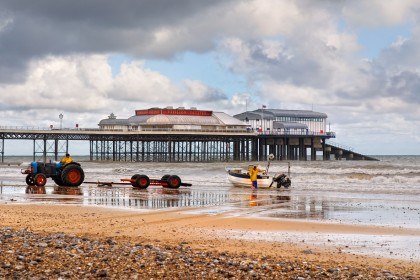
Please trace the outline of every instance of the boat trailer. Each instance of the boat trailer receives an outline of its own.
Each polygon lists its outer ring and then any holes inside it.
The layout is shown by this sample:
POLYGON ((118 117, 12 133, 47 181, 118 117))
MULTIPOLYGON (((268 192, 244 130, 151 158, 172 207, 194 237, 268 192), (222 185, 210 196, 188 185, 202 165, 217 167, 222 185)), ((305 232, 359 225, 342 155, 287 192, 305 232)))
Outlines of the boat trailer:
POLYGON ((139 189, 146 189, 150 185, 160 186, 173 189, 178 189, 180 186, 189 187, 193 185, 189 183, 183 183, 178 175, 168 175, 170 174, 165 175, 160 179, 150 179, 147 175, 141 174, 135 174, 129 179, 120 179, 120 182, 106 182, 102 181, 90 182, 83 182, 89 184, 95 184, 98 186, 107 187, 111 187, 114 185, 130 185, 134 188, 139 189))

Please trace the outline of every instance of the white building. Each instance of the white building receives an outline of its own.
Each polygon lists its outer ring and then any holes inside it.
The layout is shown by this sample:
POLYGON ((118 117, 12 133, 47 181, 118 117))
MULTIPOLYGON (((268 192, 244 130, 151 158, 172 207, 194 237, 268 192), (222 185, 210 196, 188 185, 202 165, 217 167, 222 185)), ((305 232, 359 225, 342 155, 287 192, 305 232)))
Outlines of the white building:
POLYGON ((186 131, 211 132, 247 132, 247 125, 243 122, 222 112, 216 112, 205 110, 198 110, 195 108, 186 109, 183 107, 176 108, 170 107, 164 108, 153 108, 141 110, 136 110, 134 115, 126 119, 117 119, 113 113, 106 119, 101 120, 98 125, 100 129, 105 130, 130 131, 186 131))
POLYGON ((287 134, 310 135, 328 135, 331 133, 327 131, 327 114, 312 111, 300 110, 263 109, 258 109, 253 111, 248 111, 240 114, 234 115, 234 117, 246 123, 249 129, 266 134, 287 134))

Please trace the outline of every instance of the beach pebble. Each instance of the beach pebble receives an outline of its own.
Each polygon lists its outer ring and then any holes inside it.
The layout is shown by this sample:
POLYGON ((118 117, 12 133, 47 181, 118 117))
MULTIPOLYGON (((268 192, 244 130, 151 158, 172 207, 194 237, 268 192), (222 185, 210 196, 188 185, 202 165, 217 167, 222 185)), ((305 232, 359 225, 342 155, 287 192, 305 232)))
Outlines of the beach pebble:
POLYGON ((182 242, 174 246, 161 243, 149 244, 132 244, 105 238, 92 239, 84 236, 68 235, 62 233, 46 234, 34 233, 25 229, 0 228, 0 253, 0 279, 95 279, 99 278, 112 279, 303 279, 414 279, 409 275, 399 275, 391 271, 385 271, 369 267, 354 267, 334 264, 334 262, 322 263, 306 261, 300 261, 296 259, 284 259, 280 257, 251 255, 193 249, 187 246, 188 242, 182 242))

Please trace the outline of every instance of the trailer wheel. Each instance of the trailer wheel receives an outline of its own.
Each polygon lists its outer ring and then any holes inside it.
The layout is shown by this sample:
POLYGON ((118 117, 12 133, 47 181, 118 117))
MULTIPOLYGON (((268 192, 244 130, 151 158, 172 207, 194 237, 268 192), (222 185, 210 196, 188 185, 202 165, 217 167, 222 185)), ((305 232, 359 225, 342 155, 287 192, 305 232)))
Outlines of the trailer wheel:
POLYGON ((170 176, 171 175, 167 174, 163 176, 162 175, 161 181, 167 181, 170 176))
POLYGON ((26 177, 26 181, 27 185, 32 186, 36 185, 35 184, 35 182, 33 174, 28 174, 26 177))
POLYGON ((148 176, 146 175, 138 175, 138 177, 136 179, 136 187, 142 189, 146 189, 150 184, 150 180, 148 176))
POLYGON ((136 181, 135 182, 131 182, 132 187, 136 188, 137 186, 137 179, 140 175, 141 174, 136 174, 132 176, 131 179, 132 180, 136 181))
POLYGON ((34 180, 36 186, 45 186, 47 179, 45 175, 41 173, 35 175, 34 180))
POLYGON ((78 165, 74 164, 67 164, 63 169, 61 177, 63 182, 66 186, 78 186, 82 184, 84 180, 84 172, 82 168, 78 165))
POLYGON ((180 187, 181 183, 181 180, 179 176, 175 175, 171 175, 167 180, 168 186, 168 188, 175 188, 175 189, 180 187))

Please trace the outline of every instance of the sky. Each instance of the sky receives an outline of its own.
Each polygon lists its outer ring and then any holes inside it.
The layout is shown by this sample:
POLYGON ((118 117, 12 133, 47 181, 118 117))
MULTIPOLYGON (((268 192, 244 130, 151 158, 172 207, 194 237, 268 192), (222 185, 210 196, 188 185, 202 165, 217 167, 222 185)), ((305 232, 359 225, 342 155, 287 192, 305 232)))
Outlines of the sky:
MULTIPOLYGON (((372 155, 420 155, 420 23, 420 0, 414 0, 212 0, 115 0, 40 0, 36 1, 0 0, 0 126, 46 128, 50 126, 72 128, 78 124, 80 128, 97 128, 100 120, 113 113, 119 118, 127 118, 134 115, 134 110, 155 107, 194 107, 205 110, 222 111, 232 115, 260 108, 264 105, 271 109, 312 110, 328 114, 329 127, 338 135, 334 142, 353 148, 356 152, 372 155), (63 117, 60 125, 60 113, 63 117)), ((19 145, 11 148, 5 144, 5 152, 17 149, 19 145)))

